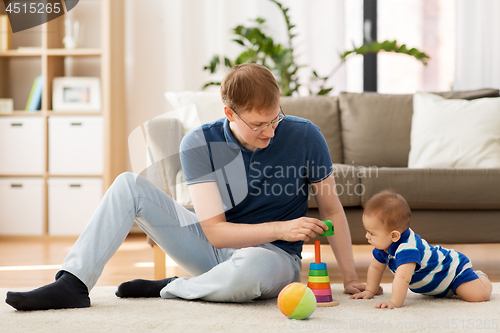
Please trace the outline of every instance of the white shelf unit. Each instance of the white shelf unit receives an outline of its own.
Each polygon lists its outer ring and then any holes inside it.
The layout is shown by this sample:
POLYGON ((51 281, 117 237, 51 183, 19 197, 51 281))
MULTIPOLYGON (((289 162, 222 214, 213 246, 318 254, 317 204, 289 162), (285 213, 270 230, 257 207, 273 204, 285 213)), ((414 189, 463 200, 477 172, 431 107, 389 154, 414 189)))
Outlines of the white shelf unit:
MULTIPOLYGON (((70 12, 48 23, 12 35, 12 49, 0 53, 0 98, 13 98, 15 111, 10 114, 0 114, 0 197, 10 197, 14 201, 0 209, 0 237, 34 235, 38 237, 74 236, 81 231, 81 220, 72 228, 60 227, 60 221, 66 219, 70 223, 93 210, 116 176, 126 170, 127 146, 124 97, 124 2, 120 0, 89 0, 80 2, 70 12), (97 111, 52 111, 52 79, 60 76, 80 76, 101 77, 102 110, 97 111), (65 49, 62 42, 64 35, 64 19, 68 16, 80 22, 84 35, 77 49, 65 49), (24 111, 34 78, 39 75, 44 76, 41 110, 34 112, 24 111), (58 125, 68 123, 87 123, 73 132, 58 125), (75 185, 75 180, 86 193, 77 195, 73 188, 62 189, 62 184, 75 185), (73 204, 79 204, 82 209, 56 209, 54 214, 54 207, 68 207, 71 194, 75 198, 73 204), (32 198, 32 203, 19 201, 21 197, 32 198), (7 227, 12 223, 19 225, 18 229, 7 227), (49 184, 55 184, 53 189, 49 197, 49 184), (25 216, 23 210, 30 210, 30 216, 25 216), (17 216, 18 221, 11 221, 17 216), (26 225, 28 219, 33 220, 26 225), (28 46, 23 50, 17 49, 28 46)), ((5 9, 1 3, 0 13, 5 15, 5 9)))

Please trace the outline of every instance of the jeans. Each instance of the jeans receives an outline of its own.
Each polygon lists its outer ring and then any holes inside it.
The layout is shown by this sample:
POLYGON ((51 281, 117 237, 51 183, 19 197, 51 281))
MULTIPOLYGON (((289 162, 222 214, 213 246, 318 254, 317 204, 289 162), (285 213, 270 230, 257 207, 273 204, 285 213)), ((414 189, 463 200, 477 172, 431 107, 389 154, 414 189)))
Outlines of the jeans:
POLYGON ((230 302, 241 302, 259 298, 269 298, 276 297, 283 287, 292 282, 300 282, 301 262, 298 256, 287 252, 269 243, 258 246, 238 249, 228 248, 218 249, 212 246, 207 239, 195 214, 187 210, 160 189, 141 176, 127 172, 118 176, 108 190, 85 228, 63 263, 62 270, 70 272, 77 277, 91 290, 95 285, 105 265, 126 238, 135 221, 160 247, 167 255, 192 276, 179 278, 173 281, 161 290, 160 297, 167 298, 202 299, 207 301, 230 302))

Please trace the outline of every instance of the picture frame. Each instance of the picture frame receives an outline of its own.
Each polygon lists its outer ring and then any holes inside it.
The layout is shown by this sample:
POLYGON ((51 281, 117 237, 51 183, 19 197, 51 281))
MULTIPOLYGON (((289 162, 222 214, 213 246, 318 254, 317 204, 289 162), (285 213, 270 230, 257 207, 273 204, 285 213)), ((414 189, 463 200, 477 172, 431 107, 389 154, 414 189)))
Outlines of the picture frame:
POLYGON ((14 102, 12 98, 0 98, 0 114, 9 114, 13 113, 14 106, 14 102))
POLYGON ((52 111, 101 111, 102 105, 100 77, 56 77, 53 79, 52 90, 52 111))

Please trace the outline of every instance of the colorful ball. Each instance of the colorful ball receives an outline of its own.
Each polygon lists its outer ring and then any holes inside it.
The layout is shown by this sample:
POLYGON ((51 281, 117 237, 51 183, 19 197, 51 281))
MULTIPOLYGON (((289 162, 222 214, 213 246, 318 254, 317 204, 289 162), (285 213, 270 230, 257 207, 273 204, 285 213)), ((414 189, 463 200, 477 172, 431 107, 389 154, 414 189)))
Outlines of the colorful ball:
POLYGON ((294 319, 306 319, 313 313, 316 308, 316 298, 312 290, 303 284, 295 282, 288 285, 279 293, 277 302, 279 310, 287 317, 294 319))

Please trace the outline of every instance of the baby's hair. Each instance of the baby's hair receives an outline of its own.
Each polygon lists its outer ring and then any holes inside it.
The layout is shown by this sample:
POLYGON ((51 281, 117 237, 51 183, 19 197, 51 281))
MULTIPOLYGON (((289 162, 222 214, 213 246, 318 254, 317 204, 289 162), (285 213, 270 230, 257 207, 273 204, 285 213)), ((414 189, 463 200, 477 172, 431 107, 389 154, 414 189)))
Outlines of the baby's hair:
POLYGON ((280 88, 273 74, 264 66, 252 63, 246 63, 244 64, 236 65, 232 67, 223 79, 221 83, 221 96, 223 103, 237 113, 254 110, 261 112, 273 112, 278 109, 280 102, 280 88))
POLYGON ((409 228, 409 226, 411 215, 411 211, 404 197, 391 190, 384 190, 372 196, 366 204, 364 210, 364 215, 377 218, 390 231, 395 230, 403 232, 409 228))

